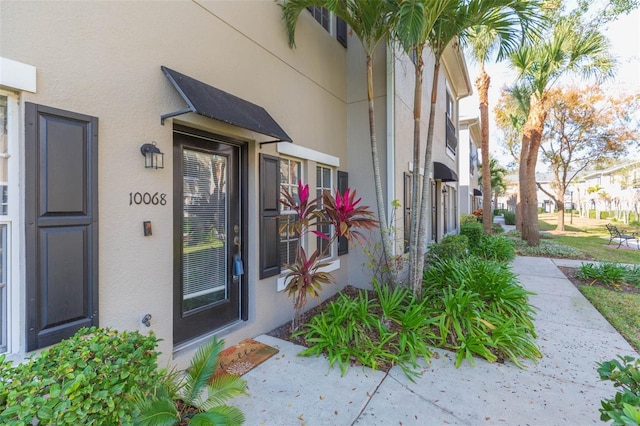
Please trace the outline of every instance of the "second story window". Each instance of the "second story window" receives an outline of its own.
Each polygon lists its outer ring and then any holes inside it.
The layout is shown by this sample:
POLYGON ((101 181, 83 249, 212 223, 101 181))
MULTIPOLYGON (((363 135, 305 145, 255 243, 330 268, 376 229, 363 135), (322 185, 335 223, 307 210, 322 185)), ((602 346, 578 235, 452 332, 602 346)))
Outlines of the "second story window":
POLYGON ((345 21, 335 16, 326 8, 315 6, 309 6, 307 8, 317 22, 329 33, 335 36, 338 41, 345 47, 347 47, 347 26, 345 21))
POLYGON ((457 148, 457 139, 455 127, 454 123, 455 121, 454 100, 449 91, 447 89, 446 96, 446 145, 449 150, 455 155, 457 148))

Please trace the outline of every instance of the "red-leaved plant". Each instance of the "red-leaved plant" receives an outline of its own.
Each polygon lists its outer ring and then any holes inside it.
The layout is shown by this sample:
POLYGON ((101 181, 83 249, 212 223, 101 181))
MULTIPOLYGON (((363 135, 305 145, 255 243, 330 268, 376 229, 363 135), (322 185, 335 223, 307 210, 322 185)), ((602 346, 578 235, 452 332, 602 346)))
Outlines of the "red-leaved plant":
POLYGON ((313 199, 309 200, 309 186, 298 182, 298 199, 285 188, 282 192, 281 204, 286 208, 295 212, 298 218, 292 223, 286 223, 281 226, 280 232, 286 231, 298 235, 298 244, 296 250, 296 258, 294 263, 285 265, 289 271, 285 277, 286 285, 285 291, 294 298, 294 306, 295 312, 292 329, 296 330, 300 324, 300 319, 303 309, 307 302, 307 295, 318 297, 323 285, 333 282, 333 276, 327 272, 321 270, 330 264, 323 259, 334 241, 339 237, 344 237, 350 242, 355 240, 362 245, 368 239, 360 230, 365 229, 369 230, 377 227, 378 223, 367 206, 357 206, 362 199, 355 199, 357 191, 348 189, 342 194, 336 190, 334 196, 330 191, 324 190, 322 195, 313 199), (302 244, 304 235, 311 233, 327 241, 322 251, 318 247, 309 255, 304 249, 302 244), (332 224, 334 232, 328 235, 318 229, 323 225, 332 224))

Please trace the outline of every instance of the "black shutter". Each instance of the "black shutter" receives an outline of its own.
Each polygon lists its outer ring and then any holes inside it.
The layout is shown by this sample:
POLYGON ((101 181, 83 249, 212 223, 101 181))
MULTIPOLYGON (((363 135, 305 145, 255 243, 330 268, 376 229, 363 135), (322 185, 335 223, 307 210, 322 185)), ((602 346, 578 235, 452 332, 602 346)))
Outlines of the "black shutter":
POLYGON ((98 325, 98 184, 97 180, 98 154, 98 118, 29 103, 26 103, 25 156, 26 183, 25 190, 26 228, 26 271, 27 351, 45 347, 71 336, 82 327, 98 325))
MULTIPOLYGON (((337 176, 338 174, 337 188, 342 195, 349 186, 348 181, 348 172, 338 171, 337 176)), ((348 254, 349 250, 349 243, 346 237, 338 237, 338 256, 348 254)))
POLYGON ((260 227, 260 279, 278 275, 281 269, 280 248, 279 218, 280 180, 280 163, 278 157, 260 154, 260 212, 261 216, 260 227))
POLYGON ((347 46, 347 25, 345 21, 337 17, 336 18, 336 40, 346 48, 347 46))
POLYGON ((410 226, 411 222, 411 203, 412 181, 412 174, 404 172, 404 198, 403 202, 404 212, 404 251, 406 254, 409 250, 410 234, 411 230, 410 226))

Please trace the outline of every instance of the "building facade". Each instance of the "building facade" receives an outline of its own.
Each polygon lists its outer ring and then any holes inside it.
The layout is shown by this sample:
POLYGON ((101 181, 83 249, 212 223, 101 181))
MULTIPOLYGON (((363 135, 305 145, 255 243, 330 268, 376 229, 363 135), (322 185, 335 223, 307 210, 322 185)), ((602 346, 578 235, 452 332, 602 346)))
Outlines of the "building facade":
MULTIPOLYGON (((330 14, 303 13, 297 28, 295 49, 289 49, 279 6, 272 1, 252 2, 0 2, 0 109, 5 121, 0 157, 3 197, 0 227, 2 266, 0 350, 15 360, 70 335, 80 327, 94 325, 156 333, 162 340, 159 348, 165 358, 183 367, 200 343, 215 332, 231 343, 266 332, 292 319, 292 301, 281 290, 296 237, 280 230, 280 224, 293 217, 278 204, 281 189, 294 189, 300 179, 318 193, 325 189, 355 187, 366 205, 374 206, 363 53, 358 40, 330 14)), ((404 234, 406 184, 413 172, 411 165, 413 72, 408 58, 381 46, 375 74, 378 135, 389 216, 396 219, 399 236, 404 234), (394 199, 400 200, 402 213, 391 208, 394 199)), ((430 241, 457 230, 459 153, 457 100, 471 92, 463 56, 453 46, 445 55, 440 83, 432 171, 430 241)), ((323 298, 347 284, 369 285, 362 249, 336 244, 328 249, 327 261, 337 283, 323 290, 323 298)), ((428 113, 430 82, 425 81, 424 104, 428 113)), ((303 244, 311 251, 322 242, 308 238, 303 244)), ((428 114, 423 117, 425 138, 428 114)))

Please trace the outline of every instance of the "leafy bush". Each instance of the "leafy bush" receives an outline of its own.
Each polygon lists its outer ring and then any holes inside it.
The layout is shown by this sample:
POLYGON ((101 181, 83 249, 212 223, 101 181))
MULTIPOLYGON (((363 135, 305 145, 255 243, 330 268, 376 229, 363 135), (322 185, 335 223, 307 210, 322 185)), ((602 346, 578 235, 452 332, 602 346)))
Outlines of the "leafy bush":
POLYGON ((515 225, 516 223, 516 216, 514 212, 504 210, 504 220, 506 225, 515 225))
POLYGON ((150 426, 155 425, 175 425, 184 423, 202 425, 239 425, 245 422, 244 414, 235 406, 224 405, 225 401, 240 395, 246 395, 246 382, 238 376, 225 373, 214 375, 218 366, 219 355, 224 346, 224 341, 213 337, 210 341, 201 346, 191 360, 189 367, 182 375, 174 370, 164 371, 153 390, 149 393, 138 397, 134 421, 136 425, 150 426))
POLYGON ((602 408, 599 409, 602 421, 613 421, 612 425, 640 425, 640 359, 635 359, 630 356, 618 356, 620 362, 616 359, 598 364, 598 372, 601 380, 608 380, 612 382, 615 388, 620 389, 613 398, 601 401, 602 408))
POLYGON ((157 353, 155 349, 158 340, 153 334, 145 336, 135 332, 121 332, 93 327, 80 329, 74 336, 61 342, 23 363, 13 367, 0 355, 0 407, 6 407, 0 414, 0 423, 20 425, 43 424, 131 424, 134 405, 133 395, 153 387, 157 379, 157 353))
POLYGON ((507 211, 506 209, 494 209, 493 214, 495 216, 499 216, 505 214, 503 213, 507 211))
POLYGON ((428 263, 432 263, 438 259, 461 258, 468 255, 468 237, 464 235, 447 235, 440 242, 429 245, 426 257, 428 263))
POLYGON ((586 281, 598 281, 610 285, 622 283, 625 281, 625 277, 627 270, 625 266, 619 264, 604 262, 605 263, 595 264, 591 263, 583 264, 577 269, 576 276, 580 279, 586 281))
POLYGON ((468 223, 460 227, 460 235, 466 235, 469 241, 469 247, 472 248, 476 246, 480 243, 480 240, 484 234, 484 231, 482 223, 475 222, 477 223, 468 223))
POLYGON ((387 286, 380 286, 374 283, 378 299, 372 298, 367 291, 360 291, 356 298, 352 299, 342 293, 337 300, 330 303, 322 313, 312 318, 296 335, 302 335, 312 346, 302 351, 299 355, 306 356, 326 354, 331 366, 337 363, 344 375, 353 359, 364 365, 375 369, 383 365, 398 364, 409 377, 416 375, 418 357, 429 361, 431 354, 427 344, 435 339, 432 330, 434 315, 427 310, 425 300, 419 302, 407 288, 396 287, 392 290, 387 286))
POLYGON ((492 232, 495 234, 500 234, 504 233, 504 228, 498 223, 494 223, 492 226, 492 232))
POLYGON ((466 359, 473 361, 473 355, 481 356, 490 361, 494 361, 499 357, 508 358, 521 367, 520 358, 536 359, 542 355, 535 344, 535 332, 533 322, 533 309, 528 302, 528 296, 532 294, 524 289, 518 284, 517 277, 506 264, 471 256, 464 259, 446 259, 431 265, 424 273, 423 288, 423 297, 430 301, 429 307, 440 313, 438 323, 440 338, 439 345, 456 351, 456 366, 466 359))
POLYGON ((471 248, 471 253, 485 259, 503 262, 508 262, 514 259, 515 255, 515 244, 507 237, 499 235, 483 235, 478 245, 471 248))
POLYGON ((462 214, 460 217, 460 224, 461 226, 466 224, 469 223, 477 223, 477 216, 469 214, 462 214))

